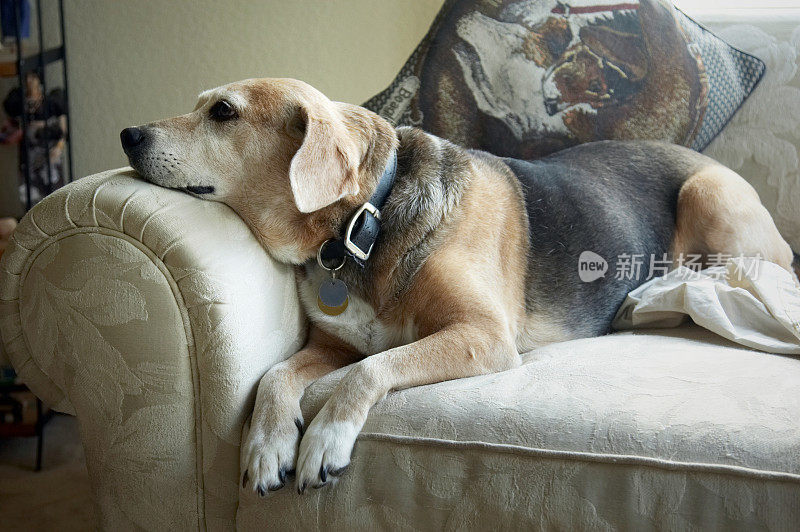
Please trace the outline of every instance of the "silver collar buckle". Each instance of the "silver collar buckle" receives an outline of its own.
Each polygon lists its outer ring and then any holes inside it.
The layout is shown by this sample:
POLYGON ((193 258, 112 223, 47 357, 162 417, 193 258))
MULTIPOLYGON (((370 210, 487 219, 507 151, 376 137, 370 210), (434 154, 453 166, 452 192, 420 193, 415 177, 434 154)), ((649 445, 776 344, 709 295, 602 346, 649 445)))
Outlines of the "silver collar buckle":
POLYGON ((365 261, 369 258, 372 250, 373 244, 370 244, 369 250, 364 251, 355 244, 351 239, 351 235, 356 222, 365 211, 369 213, 379 221, 381 220, 380 211, 376 207, 369 202, 365 202, 351 218, 348 224, 344 237, 344 246, 351 254, 360 260, 365 261))

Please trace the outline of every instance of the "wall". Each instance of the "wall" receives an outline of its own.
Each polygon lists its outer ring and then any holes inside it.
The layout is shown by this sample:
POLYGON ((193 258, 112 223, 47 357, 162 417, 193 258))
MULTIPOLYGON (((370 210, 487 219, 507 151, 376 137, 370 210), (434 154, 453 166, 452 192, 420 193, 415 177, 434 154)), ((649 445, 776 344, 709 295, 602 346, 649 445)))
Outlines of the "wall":
POLYGON ((311 83, 333 99, 360 103, 387 86, 424 34, 443 0, 265 0, 125 0, 70 0, 65 3, 65 12, 73 128, 75 170, 77 177, 127 164, 119 144, 119 131, 125 127, 191 111, 197 94, 202 90, 248 77, 295 77, 311 83))

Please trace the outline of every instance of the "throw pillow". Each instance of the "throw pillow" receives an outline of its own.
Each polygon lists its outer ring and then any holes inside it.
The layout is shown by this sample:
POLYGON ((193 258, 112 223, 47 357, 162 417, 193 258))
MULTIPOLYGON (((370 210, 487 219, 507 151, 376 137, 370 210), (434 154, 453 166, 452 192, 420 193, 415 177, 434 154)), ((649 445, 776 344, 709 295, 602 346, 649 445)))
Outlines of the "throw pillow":
POLYGON ((607 139, 661 139, 701 150, 719 133, 764 74, 764 62, 729 45, 663 0, 446 0, 429 31, 390 86, 364 104, 398 125, 413 125, 463 145, 517 158, 536 158, 579 143, 607 139))

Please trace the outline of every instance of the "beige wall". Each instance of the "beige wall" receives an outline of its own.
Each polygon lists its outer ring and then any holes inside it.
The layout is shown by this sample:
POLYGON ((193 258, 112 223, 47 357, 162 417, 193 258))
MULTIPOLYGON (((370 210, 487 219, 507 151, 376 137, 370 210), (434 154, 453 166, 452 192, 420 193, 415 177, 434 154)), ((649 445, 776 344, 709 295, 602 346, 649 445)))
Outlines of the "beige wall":
POLYGON ((443 0, 193 0, 69 0, 65 7, 76 176, 81 176, 126 164, 117 136, 124 127, 191 111, 198 92, 227 82, 250 77, 295 77, 311 83, 333 99, 359 103, 386 87, 426 31, 443 0))

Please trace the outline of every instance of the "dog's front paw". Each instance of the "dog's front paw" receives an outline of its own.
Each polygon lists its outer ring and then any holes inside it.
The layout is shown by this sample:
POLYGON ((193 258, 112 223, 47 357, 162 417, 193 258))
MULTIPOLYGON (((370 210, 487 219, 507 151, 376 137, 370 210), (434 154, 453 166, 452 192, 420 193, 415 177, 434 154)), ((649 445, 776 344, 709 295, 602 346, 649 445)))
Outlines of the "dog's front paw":
POLYGON ((327 421, 323 410, 311 423, 301 441, 297 466, 297 473, 296 480, 298 493, 304 493, 307 487, 320 488, 342 475, 349 464, 352 451, 361 425, 351 421, 327 421))
POLYGON ((287 477, 294 474, 299 442, 304 428, 302 417, 298 408, 295 416, 287 416, 279 422, 274 424, 269 424, 253 422, 243 447, 242 458, 242 487, 251 489, 262 497, 269 492, 278 490, 286 484, 287 477))

